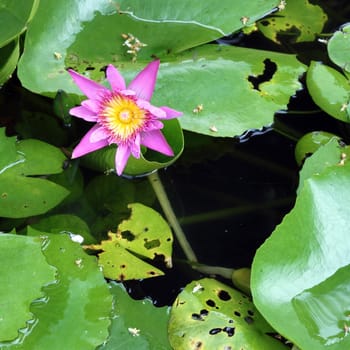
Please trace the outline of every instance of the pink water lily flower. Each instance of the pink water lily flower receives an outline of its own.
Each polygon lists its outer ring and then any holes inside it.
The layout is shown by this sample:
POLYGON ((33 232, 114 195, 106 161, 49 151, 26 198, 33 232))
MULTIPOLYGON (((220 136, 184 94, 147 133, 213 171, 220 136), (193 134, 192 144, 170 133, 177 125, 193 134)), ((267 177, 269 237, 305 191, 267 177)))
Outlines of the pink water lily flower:
POLYGON ((127 87, 123 77, 113 65, 108 65, 105 75, 111 87, 111 90, 83 76, 72 70, 67 70, 82 92, 88 97, 80 105, 71 109, 70 114, 95 124, 87 133, 73 151, 72 158, 76 158, 104 147, 113 144, 117 145, 115 164, 117 174, 121 175, 131 154, 138 159, 141 153, 140 146, 142 145, 169 156, 174 156, 173 152, 162 133, 163 123, 159 120, 180 117, 182 113, 165 106, 159 107, 153 106, 150 102, 154 89, 160 62, 158 60, 150 63, 137 75, 127 87))

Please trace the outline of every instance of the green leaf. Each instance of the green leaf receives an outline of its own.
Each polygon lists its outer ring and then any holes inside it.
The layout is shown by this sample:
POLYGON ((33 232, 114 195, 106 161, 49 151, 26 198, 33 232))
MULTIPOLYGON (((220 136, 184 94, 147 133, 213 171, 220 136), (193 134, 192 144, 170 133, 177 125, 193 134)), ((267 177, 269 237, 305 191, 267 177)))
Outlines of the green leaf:
MULTIPOLYGON (((341 269, 350 263, 350 249, 348 243, 348 221, 350 213, 348 202, 350 194, 350 164, 345 157, 343 162, 327 167, 320 173, 307 178, 292 210, 266 241, 258 250, 253 261, 251 285, 254 302, 261 313, 275 329, 302 349, 322 349, 337 350, 347 349, 350 345, 350 338, 344 336, 347 332, 345 328, 349 307, 347 295, 339 280, 345 274, 341 269), (309 297, 317 294, 317 300, 309 297), (333 320, 335 324, 330 325, 333 320)), ((323 146, 313 157, 327 146, 323 146)))
POLYGON ((328 167, 336 165, 341 165, 345 163, 350 155, 350 147, 344 147, 339 141, 339 137, 332 137, 326 144, 322 146, 316 151, 314 155, 306 160, 300 173, 299 180, 299 185, 297 191, 299 194, 303 186, 304 181, 314 175, 320 174, 328 167))
POLYGON ((1 28, 0 35, 0 47, 4 46, 17 37, 26 29, 26 25, 33 16, 36 10, 40 0, 18 0, 14 1, 10 0, 1 0, 0 5, 0 24, 1 28))
POLYGON ((0 131, 0 136, 1 140, 0 145, 0 151, 1 155, 0 160, 0 174, 7 170, 9 168, 15 166, 18 162, 18 156, 16 146, 16 137, 5 137, 5 128, 1 128, 0 131))
POLYGON ((38 175, 55 174, 61 173, 63 169, 63 163, 66 158, 64 154, 56 147, 38 140, 33 139, 21 140, 16 146, 17 152, 23 157, 24 161, 19 164, 16 168, 14 168, 16 174, 28 176, 38 175))
POLYGON ((172 307, 168 330, 170 343, 175 350, 199 349, 252 349, 261 350, 288 349, 271 335, 274 331, 261 316, 250 299, 245 295, 213 279, 206 278, 201 280, 192 282, 184 288, 175 301, 172 307))
POLYGON ((311 4, 308 0, 295 0, 286 2, 285 8, 276 14, 274 14, 258 22, 258 29, 268 38, 280 44, 279 36, 287 35, 292 37, 294 42, 303 42, 315 40, 317 34, 321 33, 324 25, 327 20, 327 16, 320 6, 311 4))
MULTIPOLYGON (((114 1, 104 0, 100 1, 86 0, 83 7, 74 0, 55 1, 41 0, 37 13, 30 25, 27 32, 24 52, 19 64, 18 73, 24 87, 41 94, 55 94, 60 88, 68 92, 79 92, 64 69, 68 66, 73 67, 80 66, 80 71, 89 66, 95 69, 98 62, 99 67, 112 62, 122 62, 130 67, 134 74, 138 66, 133 66, 132 60, 133 56, 127 53, 128 48, 122 35, 130 33, 148 46, 141 49, 137 56, 139 60, 149 61, 151 57, 164 57, 171 53, 178 52, 222 37, 243 28, 242 17, 249 17, 249 23, 255 21, 271 11, 279 2, 275 0, 251 0, 242 7, 241 1, 222 0, 219 7, 216 0, 204 2, 200 0, 191 1, 179 0, 168 2, 160 2, 156 0, 149 0, 146 7, 142 2, 131 0, 114 1)), ((89 71, 95 77, 103 75, 97 69, 89 71)))
MULTIPOLYGON (((325 346, 344 341, 348 333, 348 328, 350 324, 349 308, 347 303, 347 299, 350 291, 350 264, 339 269, 330 277, 323 282, 309 289, 305 290, 296 296, 292 301, 293 306, 298 316, 302 323, 310 325, 309 330, 310 336, 318 338, 322 343, 327 338, 325 346), (331 313, 327 312, 331 309, 331 313)), ((345 341, 342 346, 350 343, 345 341)))
POLYGON ((312 62, 308 70, 306 83, 309 91, 315 103, 327 113, 333 117, 342 121, 350 122, 349 116, 346 108, 349 102, 350 96, 350 88, 349 81, 339 72, 332 68, 317 62, 312 62))
POLYGON ((350 24, 346 24, 340 30, 335 32, 332 36, 328 42, 327 47, 328 53, 331 60, 340 67, 346 71, 350 73, 350 60, 349 56, 350 44, 350 24))
MULTIPOLYGON (((101 1, 98 6, 88 1, 83 11, 70 1, 66 0, 66 6, 56 2, 48 4, 43 0, 38 13, 28 32, 27 39, 30 44, 26 49, 19 64, 18 73, 23 84, 29 89, 42 94, 54 95, 59 88, 69 93, 81 94, 64 68, 70 67, 97 81, 104 82, 103 66, 113 62, 129 82, 153 57, 159 57, 162 62, 153 101, 154 105, 166 105, 184 112, 184 116, 180 118, 181 126, 185 129, 213 136, 236 136, 248 129, 261 127, 272 123, 274 112, 287 106, 290 96, 302 87, 297 79, 305 70, 305 66, 298 62, 295 56, 243 48, 209 45, 190 51, 184 50, 220 37, 242 27, 241 18, 248 17, 253 21, 276 6, 279 2, 259 1, 248 1, 243 8, 240 2, 224 1, 218 9, 216 2, 186 2, 178 0, 169 4, 157 2, 157 6, 141 6, 139 2, 128 2, 127 14, 123 2, 119 4, 119 14, 113 2, 101 1), (131 33, 148 46, 142 48, 135 63, 129 56, 121 34, 131 33), (202 103, 203 111, 199 113, 192 112, 202 103), (65 36, 61 32, 63 27, 72 29, 65 36), (43 27, 51 27, 43 35, 42 31, 43 27), (85 45, 93 39, 95 45, 85 45), (264 76, 265 71, 269 72, 269 77, 264 76), (222 12, 222 16, 218 16, 218 11, 222 12), (83 26, 78 23, 83 20, 83 26)), ((110 164, 113 153, 103 154, 97 153, 99 159, 107 158, 110 164)), ((131 160, 127 173, 134 175, 133 164, 131 160)), ((150 164, 144 164, 146 169, 151 168, 150 164)))
MULTIPOLYGON (((112 297, 94 258, 87 255, 77 243, 72 242, 68 235, 51 235, 41 232, 41 235, 47 237, 48 241, 43 251, 49 264, 54 266, 58 269, 57 283, 44 288, 47 299, 33 303, 31 309, 37 320, 18 340, 20 344, 11 343, 9 348, 30 350, 39 349, 47 349, 54 350, 62 349, 93 350, 105 341, 108 336, 108 328, 110 324, 109 316, 112 309, 112 297)), ((35 230, 28 227, 28 234, 39 234, 35 230)))
POLYGON ((120 240, 119 242, 122 247, 139 255, 149 259, 153 259, 158 256, 162 256, 168 267, 172 266, 171 258, 173 238, 171 230, 169 226, 159 213, 150 208, 138 203, 134 203, 127 206, 131 211, 131 215, 129 219, 123 221, 118 228, 121 231, 122 237, 124 232, 130 233, 133 237, 120 240))
POLYGON ((0 337, 0 348, 2 342, 11 340, 17 337, 19 329, 26 327, 26 322, 33 322, 34 316, 29 308, 32 301, 42 297, 46 297, 46 293, 43 292, 42 287, 55 281, 55 268, 48 264, 41 250, 43 239, 39 237, 29 237, 12 234, 0 234, 0 238, 1 252, 0 256, 1 276, 0 292, 1 304, 0 337))
POLYGON ((152 102, 156 105, 164 105, 172 106, 185 114, 179 119, 181 125, 184 129, 211 136, 230 137, 242 134, 244 131, 272 124, 274 114, 277 110, 286 109, 291 95, 302 87, 298 79, 305 70, 305 66, 298 61, 295 56, 245 48, 213 45, 206 45, 178 55, 177 59, 161 66, 156 90, 152 102), (194 109, 199 105, 203 105, 203 111, 194 114, 194 109), (269 75, 263 77, 265 71, 269 71, 269 75))
POLYGON ((168 225, 160 215, 152 209, 145 206, 139 203, 134 203, 127 206, 132 209, 131 216, 128 220, 124 220, 118 227, 118 233, 108 232, 109 240, 102 241, 101 244, 97 244, 86 246, 86 248, 103 252, 99 254, 99 264, 103 269, 104 276, 110 279, 119 280, 124 280, 148 278, 162 275, 165 273, 140 259, 148 259, 152 260, 158 257, 162 258, 168 267, 172 266, 171 258, 173 237, 170 229, 168 225))
POLYGON ((0 217, 18 218, 31 216, 44 213, 53 208, 65 198, 69 193, 65 188, 43 178, 33 177, 35 175, 43 175, 59 173, 63 170, 62 167, 65 157, 60 150, 46 143, 36 140, 25 140, 16 143, 16 137, 6 138, 5 131, 3 127, 0 131, 0 148, 2 156, 0 162, 0 217))
POLYGON ((127 293, 123 285, 111 282, 111 292, 114 298, 114 309, 112 315, 112 322, 110 330, 110 337, 104 345, 98 348, 98 350, 123 350, 127 349, 148 350, 166 350, 171 349, 167 335, 167 326, 169 319, 168 307, 155 307, 150 300, 146 299, 137 301, 132 299, 127 293))
POLYGON ((336 138, 341 139, 339 137, 331 133, 322 131, 314 131, 304 135, 299 139, 295 148, 295 158, 299 166, 302 164, 306 157, 311 156, 315 152, 321 147, 329 142, 332 138, 336 138))
POLYGON ((91 232, 93 232, 95 237, 100 239, 106 235, 109 230, 116 232, 120 222, 129 216, 129 211, 127 208, 128 203, 139 202, 148 206, 153 206, 155 199, 155 193, 146 177, 142 180, 134 181, 110 174, 111 175, 102 175, 94 177, 88 184, 84 191, 84 198, 87 202, 81 201, 79 203, 85 203, 85 211, 83 206, 79 206, 83 210, 79 214, 89 225, 91 232))
POLYGON ((74 237, 73 235, 77 235, 81 236, 84 240, 84 244, 90 244, 96 241, 92 235, 88 226, 82 219, 75 215, 67 214, 60 214, 56 215, 52 215, 41 219, 37 222, 31 225, 34 229, 44 232, 57 234, 61 233, 65 233, 70 235, 74 237))
POLYGON ((53 182, 69 190, 70 192, 69 197, 68 195, 60 205, 68 205, 75 202, 79 200, 83 194, 84 188, 84 180, 82 172, 78 166, 78 162, 72 163, 74 164, 69 163, 67 167, 64 163, 64 171, 58 174, 49 175, 48 179, 53 182))
POLYGON ((17 39, 12 41, 3 47, 0 48, 0 86, 8 80, 15 69, 17 65, 17 62, 19 58, 19 42, 17 39))
MULTIPOLYGON (((162 132, 174 153, 174 157, 169 157, 157 152, 147 149, 142 154, 138 160, 131 155, 123 174, 134 176, 132 175, 141 175, 155 170, 156 169, 167 167, 177 160, 180 156, 184 147, 184 142, 182 130, 177 119, 162 121, 164 125, 162 132)), ((106 147, 95 152, 88 154, 82 158, 82 164, 85 166, 98 171, 110 173, 115 171, 115 161, 116 145, 111 145, 113 146, 106 147)))
POLYGON ((50 210, 58 204, 70 193, 64 188, 44 179, 27 177, 4 173, 5 174, 0 174, 0 217, 16 218, 27 217, 44 213, 50 210))

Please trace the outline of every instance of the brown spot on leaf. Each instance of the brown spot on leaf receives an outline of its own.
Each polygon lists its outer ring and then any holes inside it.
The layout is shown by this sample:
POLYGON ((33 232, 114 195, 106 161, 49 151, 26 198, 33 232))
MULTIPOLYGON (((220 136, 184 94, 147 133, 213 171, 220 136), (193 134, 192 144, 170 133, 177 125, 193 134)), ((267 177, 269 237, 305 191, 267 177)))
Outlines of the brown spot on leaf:
POLYGON ((228 292, 224 290, 220 290, 218 293, 219 300, 220 299, 224 301, 227 301, 231 299, 231 297, 228 292))
POLYGON ((196 321, 204 321, 204 319, 201 314, 196 313, 192 313, 191 318, 196 321))
POLYGON ((215 335, 221 332, 223 330, 220 328, 214 328, 210 330, 209 333, 211 335, 215 335))
POLYGON ((248 316, 244 317, 244 319, 245 320, 247 324, 251 324, 255 321, 254 320, 252 317, 248 316))
POLYGON ((144 242, 144 247, 147 249, 151 249, 159 247, 161 245, 159 240, 157 239, 155 239, 151 241, 148 241, 147 238, 145 244, 144 242))
POLYGON ((224 326, 223 331, 226 332, 229 337, 232 337, 233 336, 235 332, 235 328, 233 327, 225 327, 224 326))

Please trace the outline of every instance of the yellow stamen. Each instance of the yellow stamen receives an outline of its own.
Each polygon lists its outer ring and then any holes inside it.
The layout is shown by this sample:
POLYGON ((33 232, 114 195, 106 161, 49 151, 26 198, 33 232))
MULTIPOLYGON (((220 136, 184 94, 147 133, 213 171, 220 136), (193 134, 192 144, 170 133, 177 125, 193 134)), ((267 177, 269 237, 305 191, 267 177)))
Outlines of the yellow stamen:
POLYGON ((141 131, 146 121, 146 111, 137 106, 137 105, 133 99, 119 95, 114 95, 105 104, 102 113, 100 114, 101 118, 101 123, 110 131, 113 136, 121 141, 125 141, 127 140, 136 133, 141 131))

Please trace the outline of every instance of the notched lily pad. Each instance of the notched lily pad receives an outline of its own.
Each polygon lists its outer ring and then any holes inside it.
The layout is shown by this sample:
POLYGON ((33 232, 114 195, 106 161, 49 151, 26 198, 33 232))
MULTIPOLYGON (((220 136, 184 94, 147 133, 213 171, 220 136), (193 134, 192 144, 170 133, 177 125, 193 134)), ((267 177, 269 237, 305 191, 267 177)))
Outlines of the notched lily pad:
POLYGON ((168 330, 170 342, 173 348, 179 350, 232 349, 286 349, 285 345, 273 337, 274 331, 261 316, 248 296, 221 283, 214 279, 205 278, 201 280, 192 282, 179 294, 172 307, 168 330))
POLYGON ((350 116, 348 112, 348 108, 350 99, 350 87, 349 80, 347 80, 345 76, 333 68, 318 62, 311 62, 307 74, 306 83, 311 96, 315 103, 327 113, 337 119, 349 123, 350 121, 350 116))
POLYGON ((348 23, 339 29, 341 30, 336 31, 328 42, 327 48, 330 59, 336 64, 350 74, 350 59, 349 55, 350 45, 350 24, 348 23))
POLYGON ((284 7, 282 3, 280 6, 281 11, 266 18, 261 20, 258 24, 259 30, 268 38, 280 44, 279 36, 287 36, 296 42, 300 42, 313 41, 318 33, 322 31, 324 25, 327 20, 327 16, 320 6, 314 5, 307 0, 295 0, 291 1, 287 1, 284 7))
MULTIPOLYGON (((292 300, 292 304, 299 318, 302 323, 310 325, 308 329, 310 336, 317 338, 326 346, 340 342, 345 341, 345 337, 348 335, 350 323, 350 313, 347 301, 350 290, 349 278, 350 266, 348 265, 339 269, 330 277, 319 284, 296 295, 292 300)), ((344 349, 347 346, 343 343, 344 349)))
POLYGON ((111 317, 112 321, 110 332, 110 336, 107 342, 97 349, 100 350, 123 350, 127 349, 146 350, 167 350, 171 349, 168 339, 167 332, 167 326, 169 318, 168 306, 160 307, 155 307, 150 299, 137 300, 131 299, 122 283, 110 282, 110 289, 114 299, 114 306, 111 317))
POLYGON ((350 165, 347 147, 340 147, 334 139, 323 146, 305 161, 303 170, 309 168, 293 209, 276 228, 272 234, 257 251, 252 266, 252 292, 255 304, 270 324, 287 337, 301 349, 328 350, 341 350, 350 348, 350 336, 343 336, 348 326, 349 292, 348 281, 350 248, 348 243, 349 221, 350 211, 348 201, 350 194, 350 165), (341 327, 344 327, 342 336, 341 327))
POLYGON ((64 154, 57 148, 39 140, 33 140, 29 139, 17 142, 15 137, 6 137, 4 127, 0 131, 0 149, 1 153, 0 168, 0 216, 14 218, 18 218, 41 214, 46 212, 54 207, 62 201, 70 192, 66 189, 44 178, 33 176, 55 174, 63 171, 64 154))
POLYGON ((144 261, 144 259, 157 260, 163 260, 168 268, 172 266, 171 258, 173 237, 170 229, 168 225, 158 213, 152 209, 138 203, 134 203, 127 206, 132 209, 130 219, 123 221, 118 227, 118 233, 108 232, 109 239, 101 242, 101 244, 87 245, 86 248, 91 250, 102 251, 99 255, 99 265, 102 266, 105 277, 116 280, 124 280, 148 278, 163 275, 162 271, 144 261))
POLYGON ((1 255, 0 253, 1 277, 0 292, 1 306, 0 329, 0 342, 5 341, 10 341, 18 336, 18 329, 26 327, 26 322, 34 319, 34 316, 30 309, 30 303, 36 299, 47 295, 41 290, 44 285, 55 282, 56 278, 56 269, 48 264, 41 250, 43 241, 40 237, 29 237, 12 234, 0 234, 1 255))
POLYGON ((79 244, 73 242, 67 234, 47 234, 28 227, 27 235, 46 237, 47 241, 42 249, 48 263, 57 268, 57 283, 44 287, 43 290, 48 297, 44 300, 40 300, 31 304, 31 310, 38 321, 29 325, 13 343, 7 344, 9 349, 48 349, 52 350, 67 349, 76 349, 93 350, 107 339, 109 326, 111 322, 109 318, 112 307, 112 296, 94 257, 87 255, 79 244))
POLYGON ((343 166, 349 161, 350 155, 350 146, 346 146, 341 143, 338 137, 334 136, 325 144, 319 147, 319 149, 310 157, 306 159, 302 169, 301 168, 299 179, 299 185, 297 191, 298 195, 299 194, 306 180, 314 175, 320 174, 327 168, 334 166, 343 166))

